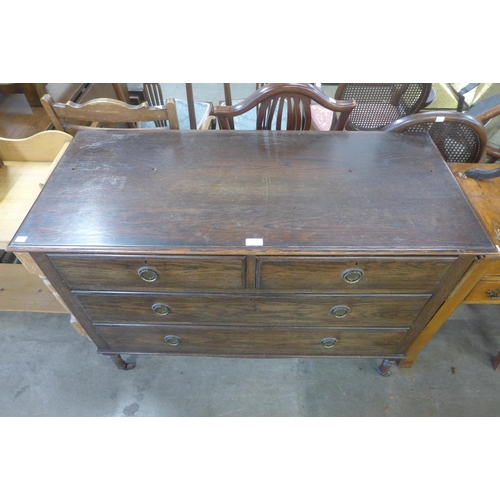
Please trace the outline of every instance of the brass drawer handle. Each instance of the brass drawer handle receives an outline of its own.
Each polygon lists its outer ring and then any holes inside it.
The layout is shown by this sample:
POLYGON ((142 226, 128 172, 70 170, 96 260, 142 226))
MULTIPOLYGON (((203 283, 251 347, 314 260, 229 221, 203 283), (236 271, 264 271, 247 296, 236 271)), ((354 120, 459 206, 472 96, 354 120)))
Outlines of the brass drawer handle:
POLYGON ((350 310, 351 309, 347 306, 343 305, 340 305, 333 307, 330 311, 331 314, 337 318, 341 318, 345 317, 349 314, 350 310))
POLYGON ((487 290, 486 293, 490 299, 499 299, 500 297, 500 286, 499 288, 492 290, 487 290))
POLYGON ((342 274, 341 277, 346 283, 353 284, 359 282, 363 278, 364 274, 363 270, 358 268, 353 268, 345 270, 342 274))
POLYGON ((152 309, 156 314, 164 316, 169 314, 171 311, 170 307, 168 305, 161 303, 155 303, 152 307, 152 309))
POLYGON ((320 341, 320 343, 321 345, 326 348, 333 348, 338 342, 339 341, 335 338, 325 338, 320 341))
POLYGON ((178 336, 172 335, 166 335, 164 339, 168 344, 172 346, 176 346, 180 344, 181 340, 178 336))
POLYGON ((146 266, 147 267, 141 267, 138 271, 138 273, 141 279, 146 282, 153 282, 157 281, 159 277, 159 273, 154 269, 146 266))

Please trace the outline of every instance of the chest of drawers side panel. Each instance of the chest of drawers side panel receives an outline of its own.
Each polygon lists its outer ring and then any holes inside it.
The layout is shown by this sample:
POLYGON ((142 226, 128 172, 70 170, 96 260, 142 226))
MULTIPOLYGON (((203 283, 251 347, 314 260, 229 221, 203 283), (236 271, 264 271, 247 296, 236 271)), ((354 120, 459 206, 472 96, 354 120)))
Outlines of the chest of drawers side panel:
POLYGON ((457 284, 465 274, 476 258, 474 255, 461 255, 456 261, 444 279, 442 284, 424 308, 407 334, 401 342, 400 349, 404 353, 411 349, 414 342, 418 342, 418 336, 436 313, 452 292, 457 284))
POLYGON ((108 345, 105 341, 96 331, 86 312, 79 303, 68 287, 63 278, 54 266, 46 254, 40 253, 31 253, 30 255, 43 272, 51 284, 60 296, 73 315, 84 329, 85 331, 99 349, 109 349, 108 345))

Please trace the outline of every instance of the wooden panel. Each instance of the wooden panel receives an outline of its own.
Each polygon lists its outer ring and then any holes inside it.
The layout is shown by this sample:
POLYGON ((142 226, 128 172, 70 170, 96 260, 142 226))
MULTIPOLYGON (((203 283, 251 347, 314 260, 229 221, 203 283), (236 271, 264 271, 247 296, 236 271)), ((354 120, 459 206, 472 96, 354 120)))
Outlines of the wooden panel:
MULTIPOLYGON (((492 240, 496 245, 500 245, 500 178, 485 180, 477 180, 465 177, 462 174, 467 170, 471 168, 493 169, 499 165, 493 164, 465 164, 451 163, 449 166, 461 188, 465 193, 467 197, 492 240)), ((500 251, 500 246, 497 250, 500 251)))
POLYGON ((185 291, 194 290, 201 290, 240 289, 245 287, 245 257, 178 257, 152 258, 145 256, 140 257, 63 255, 51 254, 50 258, 70 288, 84 290, 138 291, 147 290, 158 291, 181 290, 185 291), (139 275, 138 271, 148 269, 158 276, 153 282, 145 282, 139 275))
POLYGON ((475 304, 495 304, 500 305, 500 277, 496 277, 495 279, 482 279, 474 288, 464 301, 464 303, 475 304))
POLYGON ((401 330, 386 330, 364 329, 351 330, 284 328, 270 330, 264 328, 192 327, 142 326, 107 326, 97 327, 97 331, 106 341, 110 347, 110 352, 163 353, 184 355, 193 354, 225 356, 250 356, 269 357, 292 356, 319 356, 324 357, 347 356, 385 356, 398 354, 397 346, 405 331, 401 330), (320 341, 326 338, 335 338, 338 342, 331 348, 325 348, 320 341), (167 335, 177 336, 180 340, 178 345, 170 345, 164 340, 167 335))
MULTIPOLYGON (((488 275, 493 276, 500 276, 500 259, 495 259, 495 261, 492 265, 488 270, 488 275)), ((500 211, 499 213, 499 220, 500 218, 500 211)))
POLYGON ((58 301, 40 278, 36 275, 30 274, 22 265, 10 264, 0 264, 0 311, 33 312, 66 313, 65 309, 58 301))
POLYGON ((375 327, 407 327, 413 322, 428 300, 428 295, 366 295, 362 296, 348 295, 269 295, 185 294, 114 294, 110 293, 92 294, 79 293, 75 295, 85 309, 90 319, 96 323, 153 323, 214 325, 215 324, 312 326, 339 327, 352 326, 375 327), (346 317, 338 318, 331 313, 332 307, 347 306, 350 310, 346 317), (159 315, 152 311, 153 305, 158 303, 168 306, 170 312, 166 315, 159 315))
POLYGON ((401 292, 412 293, 432 293, 438 286, 456 259, 452 258, 434 259, 419 258, 393 259, 386 258, 372 259, 363 258, 350 260, 339 258, 283 258, 259 257, 257 261, 258 269, 257 287, 265 290, 298 291, 318 292, 323 291, 349 293, 368 293, 372 292, 385 293, 401 292), (350 269, 363 272, 361 279, 354 283, 343 280, 343 274, 350 269))
POLYGON ((490 251, 493 246, 431 140, 426 137, 407 137, 381 132, 295 132, 213 131, 111 130, 83 130, 73 140, 22 230, 30 239, 11 251, 58 250, 85 248, 92 251, 121 247, 133 252, 208 253, 248 254, 249 250, 265 253, 303 253, 325 252, 345 255, 349 252, 425 252, 490 251), (249 248, 246 244, 248 238, 263 238, 263 246, 249 248))

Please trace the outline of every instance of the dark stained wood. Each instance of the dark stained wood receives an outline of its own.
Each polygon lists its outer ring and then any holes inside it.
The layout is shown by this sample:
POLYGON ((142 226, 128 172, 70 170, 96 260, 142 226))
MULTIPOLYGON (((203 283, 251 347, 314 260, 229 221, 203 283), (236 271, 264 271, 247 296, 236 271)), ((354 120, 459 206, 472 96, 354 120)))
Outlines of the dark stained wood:
POLYGON ((71 289, 90 290, 148 291, 193 290, 217 290, 240 289, 245 287, 245 258, 240 256, 204 257, 191 256, 187 258, 176 256, 172 256, 160 258, 150 258, 146 256, 130 258, 125 257, 68 255, 55 255, 50 256, 52 261, 68 285, 71 289), (139 270, 151 269, 158 277, 153 281, 146 281, 140 277, 139 270))
POLYGON ((8 250, 29 253, 102 353, 112 355, 122 352, 236 356, 277 356, 382 357, 386 365, 405 358, 427 324, 477 258, 496 249, 430 139, 377 132, 232 132, 93 130, 77 133, 8 250), (363 275, 359 283, 346 283, 341 277, 348 268, 362 269, 363 275), (262 245, 246 243, 248 238, 264 240, 262 245))
POLYGON ((411 260, 400 258, 362 258, 350 260, 339 258, 311 257, 295 258, 258 257, 258 288, 265 290, 300 291, 316 292, 320 291, 350 293, 389 293, 393 292, 408 293, 433 293, 456 259, 416 258, 411 260), (357 282, 350 282, 342 276, 350 270, 362 273, 362 277, 357 282))
POLYGON ((106 340, 110 347, 109 352, 150 353, 162 353, 176 355, 203 355, 256 357, 307 356, 330 357, 378 357, 390 354, 396 356, 403 357, 402 353, 397 350, 397 346, 405 331, 396 329, 340 329, 334 330, 294 328, 280 328, 230 327, 220 326, 214 327, 176 326, 142 326, 140 332, 135 326, 98 326, 97 330, 106 340), (320 341, 326 338, 335 338, 338 342, 331 348, 324 347, 320 341), (176 345, 170 345, 164 338, 169 335, 177 336, 181 341, 176 345))
POLYGON ((310 130, 312 126, 311 102, 315 103, 334 113, 339 113, 338 117, 333 122, 333 130, 343 130, 350 113, 355 107, 355 101, 351 99, 343 100, 336 100, 329 97, 311 84, 305 83, 270 83, 259 88, 249 96, 235 105, 215 106, 213 112, 218 120, 220 128, 225 130, 234 129, 234 122, 233 118, 247 112, 253 108, 257 108, 256 130, 310 130), (287 113, 286 126, 282 126, 282 119, 286 109, 287 113))
POLYGON ((12 250, 95 250, 121 247, 128 252, 207 253, 247 254, 251 251, 294 254, 362 252, 412 253, 416 250, 435 254, 460 251, 484 252, 492 250, 492 245, 450 172, 427 137, 407 137, 379 132, 257 132, 129 130, 90 130, 78 132, 18 234, 28 238, 21 246, 13 242, 12 250), (246 247, 246 238, 263 238, 263 247, 246 247))
POLYGON ((75 293, 78 299, 94 323, 145 323, 194 324, 275 325, 300 326, 349 327, 361 326, 370 327, 409 327, 413 322, 429 299, 429 295, 317 295, 313 294, 275 295, 262 295, 180 294, 149 294, 75 293), (330 311, 337 306, 347 307, 351 310, 345 317, 337 318, 330 311), (162 304, 168 307, 169 313, 161 316, 153 311, 154 304, 162 304))

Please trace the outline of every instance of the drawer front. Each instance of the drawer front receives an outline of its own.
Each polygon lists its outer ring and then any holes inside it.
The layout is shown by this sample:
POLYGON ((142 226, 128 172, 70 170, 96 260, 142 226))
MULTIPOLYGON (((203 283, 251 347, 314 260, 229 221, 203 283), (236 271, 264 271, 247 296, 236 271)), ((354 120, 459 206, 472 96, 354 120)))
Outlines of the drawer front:
POLYGON ((464 303, 477 304, 500 304, 500 278, 492 280, 487 279, 481 280, 474 288, 468 296, 464 301, 464 303))
POLYGON ((241 289, 245 287, 245 258, 236 256, 200 257, 183 257, 171 256, 158 258, 114 256, 76 256, 52 254, 49 257, 70 288, 82 290, 104 290, 133 291, 152 290, 152 291, 241 289))
POLYGON ((428 300, 429 296, 419 295, 366 295, 362 296, 346 295, 276 295, 178 294, 90 294, 78 293, 77 297, 94 323, 161 323, 165 324, 232 325, 268 325, 342 327, 352 326, 375 327, 407 327, 412 324, 428 300))
POLYGON ((271 329, 242 327, 236 329, 228 327, 200 327, 178 326, 174 327, 162 326, 142 326, 98 326, 97 331, 106 341, 110 347, 109 352, 152 353, 164 353, 185 355, 196 354, 226 356, 253 356, 268 357, 291 356, 368 356, 381 357, 398 354, 398 346, 407 330, 346 329, 348 330, 294 328, 290 329, 278 328, 271 329))
POLYGON ((257 262, 257 288, 265 290, 310 292, 354 293, 433 293, 456 260, 455 258, 380 258, 349 260, 342 258, 307 257, 297 258, 258 257, 257 262))

